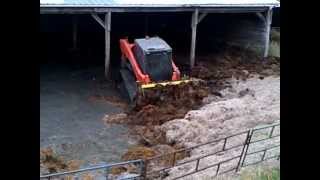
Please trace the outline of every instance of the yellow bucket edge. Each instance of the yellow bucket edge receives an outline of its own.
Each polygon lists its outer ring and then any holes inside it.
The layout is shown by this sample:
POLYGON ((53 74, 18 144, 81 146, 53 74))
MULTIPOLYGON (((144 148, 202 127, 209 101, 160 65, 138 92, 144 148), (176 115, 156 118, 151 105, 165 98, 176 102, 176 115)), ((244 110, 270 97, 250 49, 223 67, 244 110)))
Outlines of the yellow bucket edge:
POLYGON ((143 89, 152 88, 156 86, 156 85, 160 85, 164 86, 169 85, 177 85, 183 83, 187 83, 191 81, 192 80, 180 80, 178 81, 172 81, 168 82, 156 83, 145 84, 141 85, 142 90, 143 89))

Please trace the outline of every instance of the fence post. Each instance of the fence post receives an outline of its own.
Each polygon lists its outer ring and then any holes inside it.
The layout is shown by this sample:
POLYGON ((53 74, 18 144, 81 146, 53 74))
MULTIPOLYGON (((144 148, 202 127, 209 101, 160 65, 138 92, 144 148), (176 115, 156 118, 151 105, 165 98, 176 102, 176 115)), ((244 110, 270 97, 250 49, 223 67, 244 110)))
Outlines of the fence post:
POLYGON ((197 173, 199 165, 200 161, 200 158, 197 160, 195 172, 196 171, 197 173))
POLYGON ((106 180, 110 179, 109 178, 109 167, 107 167, 106 170, 106 180))
POLYGON ((144 159, 140 162, 142 162, 141 166, 142 165, 141 171, 142 169, 141 175, 142 179, 145 180, 146 180, 147 176, 147 168, 148 160, 146 159, 144 159))
POLYGON ((228 137, 227 136, 224 140, 224 142, 222 150, 223 152, 225 149, 226 145, 228 137))
POLYGON ((249 131, 248 129, 247 135, 244 146, 242 150, 241 154, 237 167, 236 172, 238 172, 243 165, 245 161, 247 152, 248 150, 252 135, 253 135, 253 131, 251 128, 249 131))
POLYGON ((261 161, 263 161, 265 157, 266 153, 267 150, 264 150, 264 152, 262 156, 261 161))
POLYGON ((273 134, 273 132, 275 128, 275 126, 273 126, 270 133, 269 138, 271 138, 273 134))
POLYGON ((176 158, 176 152, 174 152, 173 155, 172 166, 176 165, 175 164, 176 158))
POLYGON ((220 168, 220 163, 219 163, 216 170, 216 175, 214 176, 217 176, 219 172, 220 168))

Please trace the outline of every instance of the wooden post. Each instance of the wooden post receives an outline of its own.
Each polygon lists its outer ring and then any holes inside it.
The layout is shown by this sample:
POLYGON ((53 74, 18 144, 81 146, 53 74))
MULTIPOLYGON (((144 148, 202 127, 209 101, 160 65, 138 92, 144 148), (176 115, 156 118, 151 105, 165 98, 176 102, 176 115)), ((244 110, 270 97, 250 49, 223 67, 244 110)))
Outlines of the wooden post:
POLYGON ((191 40, 190 57, 190 68, 192 69, 194 67, 195 61, 195 56, 196 40, 196 36, 198 20, 198 9, 195 9, 195 11, 193 13, 191 21, 192 35, 191 40))
POLYGON ((76 15, 73 15, 72 20, 73 35, 72 38, 73 36, 73 49, 77 49, 77 19, 76 15))
POLYGON ((265 25, 266 25, 265 41, 264 57, 266 58, 267 57, 269 52, 270 38, 270 32, 272 20, 272 9, 270 8, 267 12, 265 25))
POLYGON ((105 16, 105 23, 104 21, 105 25, 105 77, 108 78, 109 72, 110 56, 110 39, 111 23, 111 11, 108 11, 107 15, 106 13, 105 16))

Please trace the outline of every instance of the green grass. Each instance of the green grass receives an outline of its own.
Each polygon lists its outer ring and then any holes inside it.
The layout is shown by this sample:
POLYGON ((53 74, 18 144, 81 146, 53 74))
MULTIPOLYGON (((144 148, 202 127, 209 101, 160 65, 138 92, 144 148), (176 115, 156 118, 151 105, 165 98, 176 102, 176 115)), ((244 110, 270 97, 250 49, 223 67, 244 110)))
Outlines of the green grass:
POLYGON ((279 43, 275 41, 271 41, 270 43, 269 50, 269 56, 274 57, 280 57, 280 43, 279 43))
POLYGON ((280 44, 280 31, 273 29, 272 28, 270 35, 270 39, 273 41, 279 42, 280 44))
POLYGON ((280 57, 280 31, 274 30, 271 31, 271 36, 270 40, 271 38, 269 49, 269 56, 274 57, 280 57))
POLYGON ((241 173, 240 180, 280 180, 280 169, 278 168, 273 168, 269 169, 258 169, 255 171, 251 172, 245 171, 241 173))

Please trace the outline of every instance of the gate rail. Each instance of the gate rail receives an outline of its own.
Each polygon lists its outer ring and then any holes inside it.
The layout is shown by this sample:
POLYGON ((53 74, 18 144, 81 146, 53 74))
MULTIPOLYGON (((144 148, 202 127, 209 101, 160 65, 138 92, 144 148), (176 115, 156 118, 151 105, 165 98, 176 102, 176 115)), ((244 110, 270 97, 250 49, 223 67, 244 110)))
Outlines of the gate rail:
POLYGON ((40 176, 40 179, 47 179, 49 180, 55 177, 59 177, 64 176, 78 174, 78 173, 94 171, 103 169, 104 171, 105 169, 105 176, 107 180, 108 180, 109 174, 109 170, 114 167, 118 167, 120 166, 133 164, 134 165, 140 165, 140 172, 138 175, 132 176, 128 178, 123 178, 120 180, 129 179, 135 179, 141 177, 142 172, 144 168, 144 164, 143 160, 139 159, 140 160, 135 160, 123 162, 110 164, 101 165, 90 167, 72 171, 57 173, 56 173, 45 175, 40 176))
POLYGON ((187 173, 173 178, 174 179, 179 179, 205 170, 211 168, 216 167, 215 176, 233 171, 237 172, 243 167, 259 163, 270 159, 277 158, 277 160, 280 160, 280 151, 277 155, 266 157, 266 153, 275 148, 280 147, 280 142, 275 145, 265 147, 261 150, 251 152, 247 151, 255 144, 273 139, 280 136, 280 131, 278 135, 274 135, 274 131, 276 127, 280 127, 280 122, 274 124, 252 129, 242 132, 223 138, 215 140, 201 144, 175 151, 171 153, 165 154, 150 158, 145 161, 145 168, 148 168, 151 161, 156 161, 160 159, 164 159, 167 157, 172 157, 172 164, 166 167, 157 170, 149 171, 145 169, 146 174, 143 176, 152 179, 152 175, 156 175, 162 177, 166 176, 166 174, 172 169, 189 163, 196 162, 192 172, 187 173), (188 160, 181 162, 176 163, 176 155, 180 153, 181 154, 186 154, 191 151, 202 147, 206 145, 213 145, 218 143, 223 141, 223 145, 221 149, 215 152, 207 154, 188 160), (220 161, 214 164, 201 168, 198 167, 202 159, 216 155, 240 147, 242 147, 238 155, 220 161), (240 144, 226 148, 227 143, 230 138, 242 136, 240 135, 245 135, 244 140, 240 144), (253 163, 245 163, 248 157, 259 153, 263 153, 261 159, 253 163), (232 168, 225 170, 221 172, 221 165, 222 165, 236 159, 239 159, 232 168), (253 139, 256 133, 265 130, 269 130, 267 137, 256 140, 253 139))
POLYGON ((167 154, 162 155, 148 159, 146 162, 147 165, 151 162, 149 161, 154 161, 158 159, 162 159, 167 156, 173 156, 173 162, 171 166, 163 168, 159 170, 148 172, 147 170, 144 172, 147 172, 147 177, 151 175, 152 174, 166 174, 167 171, 175 167, 184 165, 192 162, 196 162, 196 166, 192 172, 183 175, 178 177, 173 178, 177 179, 191 175, 201 171, 203 171, 209 168, 216 167, 217 167, 215 175, 216 177, 218 174, 222 174, 228 172, 229 172, 238 168, 240 164, 240 160, 243 155, 247 142, 249 139, 250 135, 250 131, 245 131, 240 133, 239 133, 226 137, 225 138, 212 141, 191 147, 183 149, 167 154), (222 149, 213 153, 208 154, 179 163, 176 163, 175 158, 177 153, 182 153, 186 154, 186 153, 206 145, 210 145, 215 144, 220 142, 224 142, 223 143, 222 149), (240 155, 227 159, 206 167, 199 169, 200 160, 201 160, 208 157, 213 156, 226 151, 241 147, 242 146, 243 147, 240 155), (229 139, 233 137, 239 136, 242 135, 246 135, 245 141, 241 144, 226 148, 226 145, 229 139), (236 167, 220 173, 220 167, 221 165, 237 158, 239 158, 239 160, 236 167))
POLYGON ((280 160, 280 152, 277 154, 266 158, 266 153, 273 149, 280 148, 280 141, 277 143, 273 143, 273 145, 271 146, 269 146, 261 150, 257 150, 252 152, 248 152, 248 150, 250 147, 250 145, 254 144, 272 139, 274 139, 278 137, 280 138, 280 133, 275 135, 274 136, 274 131, 276 127, 279 127, 280 129, 280 123, 279 123, 268 126, 263 127, 259 128, 256 128, 251 130, 251 135, 247 145, 241 165, 241 167, 243 167, 260 163, 266 160, 277 158, 277 160, 280 160), (269 129, 271 128, 266 138, 264 138, 257 140, 252 140, 252 138, 255 132, 260 131, 265 129, 269 129), (247 156, 249 156, 257 154, 262 153, 263 151, 263 153, 260 160, 252 163, 245 163, 247 156))

